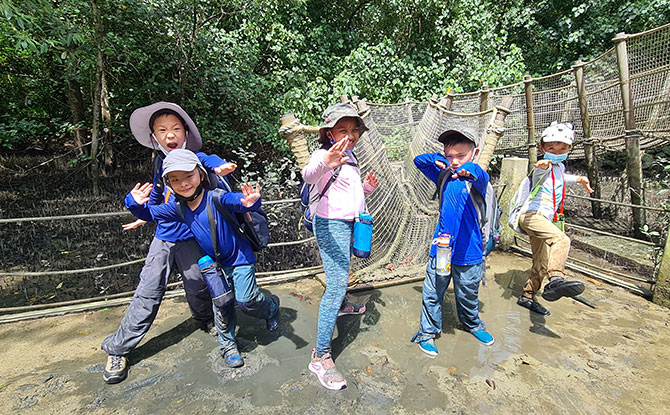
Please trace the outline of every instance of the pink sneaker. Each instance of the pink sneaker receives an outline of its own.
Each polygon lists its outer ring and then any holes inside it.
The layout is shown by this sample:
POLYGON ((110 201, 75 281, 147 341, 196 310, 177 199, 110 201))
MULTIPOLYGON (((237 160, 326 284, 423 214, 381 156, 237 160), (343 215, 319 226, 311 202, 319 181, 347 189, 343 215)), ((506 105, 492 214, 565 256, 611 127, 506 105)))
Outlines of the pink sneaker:
POLYGON ((361 314, 365 313, 366 309, 366 305, 359 305, 351 304, 347 302, 338 312, 338 316, 348 315, 361 314))
POLYGON ((346 388, 347 383, 343 376, 336 369, 330 353, 326 354, 320 358, 316 358, 316 350, 313 349, 310 363, 308 367, 310 371, 317 375, 317 377, 322 386, 331 390, 340 390, 346 388))

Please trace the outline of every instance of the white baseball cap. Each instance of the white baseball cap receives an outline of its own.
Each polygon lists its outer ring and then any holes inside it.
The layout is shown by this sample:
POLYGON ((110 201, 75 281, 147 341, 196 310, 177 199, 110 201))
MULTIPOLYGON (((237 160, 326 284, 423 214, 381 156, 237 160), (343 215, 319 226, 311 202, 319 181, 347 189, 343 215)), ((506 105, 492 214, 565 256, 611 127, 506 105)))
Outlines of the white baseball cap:
POLYGON ((572 146, 574 139, 574 127, 572 123, 559 123, 556 121, 554 121, 542 132, 541 139, 542 142, 562 142, 572 146))

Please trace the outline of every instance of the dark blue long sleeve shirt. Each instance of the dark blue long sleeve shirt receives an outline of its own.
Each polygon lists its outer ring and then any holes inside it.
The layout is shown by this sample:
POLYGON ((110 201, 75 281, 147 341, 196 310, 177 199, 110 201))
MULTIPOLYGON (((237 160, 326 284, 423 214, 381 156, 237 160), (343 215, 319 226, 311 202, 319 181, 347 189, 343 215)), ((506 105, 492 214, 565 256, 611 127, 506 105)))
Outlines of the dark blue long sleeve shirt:
MULTIPOLYGON (((214 203, 211 199, 215 196, 210 190, 203 190, 204 195, 200 204, 192 211, 188 206, 184 206, 184 214, 183 218, 177 210, 177 205, 175 201, 171 200, 161 205, 137 204, 130 192, 125 199, 125 205, 137 218, 149 221, 156 220, 176 223, 186 227, 193 235, 205 254, 213 258, 216 257, 212 243, 208 216, 206 207, 209 202, 217 221, 217 242, 220 255, 219 264, 223 267, 252 264, 257 261, 249 242, 246 238, 239 236, 233 228, 215 207, 214 203)), ((245 207, 240 201, 244 196, 240 193, 222 193, 220 197, 223 207, 232 212, 246 212, 260 209, 261 200, 256 201, 251 207, 245 207)))
MULTIPOLYGON (((434 234, 434 239, 441 234, 449 234, 451 238, 452 255, 451 262, 456 265, 472 265, 482 263, 483 251, 481 232, 475 208, 466 184, 466 179, 484 198, 489 180, 489 174, 475 163, 466 162, 456 171, 467 170, 475 179, 451 178, 450 174, 445 182, 438 222, 434 234)), ((437 184, 438 177, 442 169, 434 164, 436 160, 442 161, 448 167, 449 163, 443 155, 439 153, 418 155, 414 160, 415 166, 429 179, 437 184)), ((436 256, 436 246, 431 243, 430 256, 436 256)))
MULTIPOLYGON (((155 232, 155 237, 166 242, 179 242, 194 238, 194 236, 189 228, 184 224, 179 222, 160 220, 156 220, 157 224, 155 232)), ((149 205, 159 205, 170 201, 174 201, 174 197, 165 186, 157 186, 162 176, 163 171, 162 168, 154 172, 153 183, 153 187, 150 196, 149 205)), ((208 155, 199 151, 196 154, 207 171, 211 171, 227 162, 215 155, 208 155)))

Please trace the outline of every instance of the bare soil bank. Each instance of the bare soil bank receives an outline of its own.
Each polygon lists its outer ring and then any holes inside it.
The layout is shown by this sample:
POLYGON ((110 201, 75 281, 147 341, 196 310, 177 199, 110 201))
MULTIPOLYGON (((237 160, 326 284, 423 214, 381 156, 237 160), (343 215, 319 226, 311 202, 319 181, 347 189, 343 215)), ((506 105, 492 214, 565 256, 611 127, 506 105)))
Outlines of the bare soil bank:
POLYGON ((480 292, 483 318, 497 342, 488 348, 458 328, 451 289, 447 292, 442 336, 436 341, 440 354, 435 359, 427 356, 408 340, 417 329, 421 302, 420 282, 356 294, 362 300, 369 299, 366 315, 340 317, 334 345, 335 361, 350 383, 348 389, 338 392, 326 391, 306 368, 315 341, 318 306, 323 287, 312 280, 270 288, 281 297, 281 337, 265 332, 264 322, 241 316, 238 337, 246 364, 242 369, 227 369, 218 355, 217 339, 199 330, 189 319, 185 302, 166 300, 152 329, 140 347, 129 356, 132 365, 128 379, 117 385, 104 385, 101 374, 106 355, 98 348, 103 338, 117 328, 126 307, 2 325, 0 329, 0 414, 197 414, 202 413, 293 414, 365 413, 374 414, 452 413, 473 414, 609 414, 666 413, 670 407, 670 347, 670 311, 615 287, 588 283, 584 297, 597 303, 597 310, 568 299, 545 304, 553 314, 545 319, 515 305, 531 263, 527 257, 495 252, 489 259, 488 283, 480 292))

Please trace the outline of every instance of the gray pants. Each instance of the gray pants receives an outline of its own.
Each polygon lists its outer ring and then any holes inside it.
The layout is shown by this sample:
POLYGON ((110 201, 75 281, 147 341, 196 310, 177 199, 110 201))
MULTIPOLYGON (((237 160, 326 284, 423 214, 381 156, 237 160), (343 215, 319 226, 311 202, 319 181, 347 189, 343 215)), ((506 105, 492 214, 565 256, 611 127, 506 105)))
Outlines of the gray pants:
POLYGON ((186 297, 194 319, 205 322, 213 320, 212 304, 208 289, 200 273, 197 261, 203 254, 197 242, 193 239, 177 243, 165 242, 154 237, 151 244, 144 266, 140 274, 140 281, 134 295, 117 331, 106 338, 101 345, 102 349, 111 355, 126 355, 134 349, 147 333, 156 316, 166 288, 168 278, 174 264, 182 275, 186 297))

